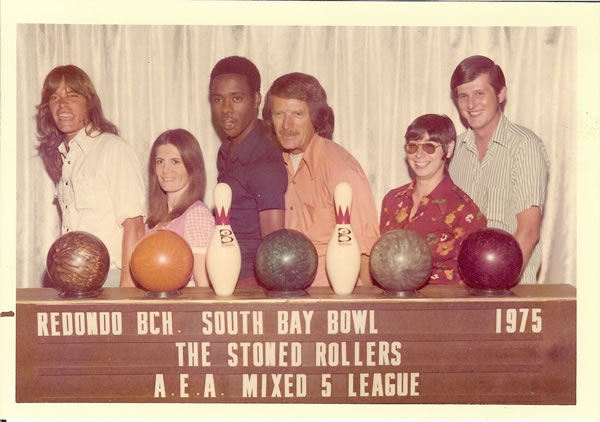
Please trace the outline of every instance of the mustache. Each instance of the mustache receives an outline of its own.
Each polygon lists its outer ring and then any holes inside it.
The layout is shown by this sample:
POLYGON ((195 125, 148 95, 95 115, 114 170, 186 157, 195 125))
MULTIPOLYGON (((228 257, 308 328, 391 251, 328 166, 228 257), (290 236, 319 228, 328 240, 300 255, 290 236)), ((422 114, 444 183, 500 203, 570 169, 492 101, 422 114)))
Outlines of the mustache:
POLYGON ((299 132, 292 130, 280 130, 278 133, 282 136, 289 136, 298 135, 299 133, 299 132))

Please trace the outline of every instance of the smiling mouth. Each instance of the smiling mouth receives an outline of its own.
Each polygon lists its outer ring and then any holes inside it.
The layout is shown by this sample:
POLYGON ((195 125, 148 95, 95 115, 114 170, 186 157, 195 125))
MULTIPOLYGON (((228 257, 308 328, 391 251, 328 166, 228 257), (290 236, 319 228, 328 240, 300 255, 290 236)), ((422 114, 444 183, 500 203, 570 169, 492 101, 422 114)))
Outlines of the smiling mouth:
POLYGON ((58 115, 58 119, 61 120, 72 120, 74 117, 75 116, 71 113, 59 113, 58 115))
POLYGON ((482 111, 475 111, 473 112, 468 112, 468 115, 471 117, 476 117, 482 114, 482 111))
POLYGON ((428 166, 431 162, 429 161, 423 162, 413 161, 414 166, 417 168, 424 168, 428 166))

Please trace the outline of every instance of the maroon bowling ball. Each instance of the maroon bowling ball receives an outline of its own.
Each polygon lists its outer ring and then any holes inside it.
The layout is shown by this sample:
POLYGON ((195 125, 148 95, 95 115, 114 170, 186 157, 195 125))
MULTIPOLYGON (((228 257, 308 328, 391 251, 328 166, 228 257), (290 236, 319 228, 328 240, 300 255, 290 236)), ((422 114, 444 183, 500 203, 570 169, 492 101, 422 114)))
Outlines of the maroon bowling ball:
POLYGON ((62 292, 60 296, 69 297, 93 297, 98 295, 101 287, 104 283, 110 267, 110 259, 108 250, 99 238, 89 233, 81 231, 72 231, 58 238, 51 246, 48 252, 46 261, 47 271, 56 288, 62 292))
POLYGON ((369 264, 371 275, 384 290, 386 295, 395 296, 413 296, 418 295, 417 290, 424 286, 429 279, 432 269, 433 262, 430 250, 425 240, 415 232, 401 229, 385 232, 375 243, 370 254, 369 264))
POLYGON ((298 231, 289 229, 282 229, 271 233, 262 240, 258 247, 255 260, 255 270, 258 280, 270 296, 297 296, 306 294, 305 289, 310 286, 316 276, 318 257, 316 249, 308 237, 298 231))
POLYGON ((482 294, 497 295, 508 294, 508 290, 518 284, 523 262, 523 256, 519 245, 512 235, 503 230, 494 228, 485 228, 472 233, 466 237, 461 246, 457 260, 459 274, 464 282, 474 294, 482 294))

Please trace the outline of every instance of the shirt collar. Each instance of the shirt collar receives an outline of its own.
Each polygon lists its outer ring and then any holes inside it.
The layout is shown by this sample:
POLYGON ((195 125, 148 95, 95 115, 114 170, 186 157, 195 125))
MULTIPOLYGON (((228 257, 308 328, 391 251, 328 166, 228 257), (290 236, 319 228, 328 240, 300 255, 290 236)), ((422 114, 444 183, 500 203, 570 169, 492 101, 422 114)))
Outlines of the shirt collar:
MULTIPOLYGON (((314 179, 314 170, 318 167, 321 156, 319 153, 319 148, 324 142, 324 138, 320 137, 316 131, 312 137, 310 142, 303 154, 302 160, 298 169, 299 171, 301 167, 303 162, 309 172, 311 179, 314 179)), ((290 161, 291 161, 290 152, 283 152, 284 162, 289 169, 292 165, 290 161)))
MULTIPOLYGON (((76 148, 80 149, 84 154, 90 147, 94 137, 98 136, 100 132, 92 128, 90 124, 87 127, 80 129, 74 137, 69 141, 69 150, 76 148), (88 136, 87 130, 90 132, 88 136)), ((58 147, 59 152, 64 156, 68 155, 68 152, 64 142, 61 142, 58 147)))
MULTIPOLYGON (((262 120, 258 119, 256 125, 241 142, 233 152, 230 157, 231 162, 238 160, 244 165, 248 164, 251 160, 254 151, 258 142, 265 137, 262 120)), ((224 142, 219 151, 223 158, 229 154, 233 144, 230 140, 224 142)))
MULTIPOLYGON (((507 129, 509 122, 503 113, 501 113, 501 117, 497 125, 491 138, 490 143, 495 143, 499 144, 503 146, 507 146, 507 135, 508 131, 507 129)), ((468 136, 464 136, 462 140, 468 146, 472 148, 476 151, 475 142, 475 136, 473 131, 470 127, 467 131, 468 136)))

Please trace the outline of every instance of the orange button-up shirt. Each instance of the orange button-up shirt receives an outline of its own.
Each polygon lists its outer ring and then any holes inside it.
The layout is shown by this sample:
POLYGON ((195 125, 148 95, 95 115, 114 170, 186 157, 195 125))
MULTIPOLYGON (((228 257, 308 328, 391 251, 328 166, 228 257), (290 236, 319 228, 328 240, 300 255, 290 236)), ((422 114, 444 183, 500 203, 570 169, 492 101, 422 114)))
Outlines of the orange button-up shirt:
POLYGON ((313 286, 328 285, 325 266, 325 256, 328 243, 336 224, 335 216, 334 193, 336 185, 341 182, 347 182, 352 186, 353 196, 350 216, 352 228, 360 246, 361 254, 368 255, 379 235, 378 218, 375 204, 369 183, 361 166, 355 158, 337 143, 314 134, 295 173, 289 153, 284 152, 283 157, 288 171, 288 186, 285 195, 286 210, 285 217, 286 228, 300 231, 312 241, 316 248, 319 260, 317 274, 313 286))

